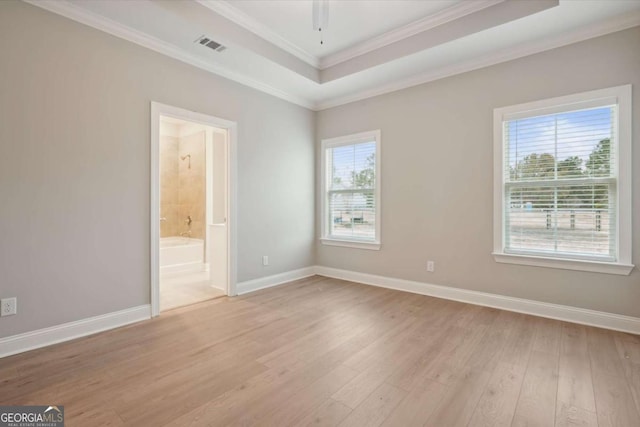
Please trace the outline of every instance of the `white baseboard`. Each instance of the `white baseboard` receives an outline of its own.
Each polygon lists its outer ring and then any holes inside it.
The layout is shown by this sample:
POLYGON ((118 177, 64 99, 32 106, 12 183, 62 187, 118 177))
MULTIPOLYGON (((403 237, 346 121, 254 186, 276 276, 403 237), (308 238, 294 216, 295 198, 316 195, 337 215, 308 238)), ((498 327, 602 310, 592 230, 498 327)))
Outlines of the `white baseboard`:
POLYGON ((151 318, 151 309, 149 304, 140 306, 59 325, 25 333, 4 338, 0 338, 0 358, 16 354, 93 334, 151 318))
MULTIPOLYGON (((640 318, 531 300, 425 283, 321 266, 313 266, 238 283, 236 292, 240 295, 316 275, 323 276, 392 289, 511 311, 635 334, 640 334, 640 318)), ((0 338, 0 358, 93 334, 151 318, 151 305, 143 305, 119 311, 4 338, 0 338)))
POLYGON ((292 281, 312 276, 316 274, 316 267, 312 266, 273 275, 247 281, 241 282, 236 285, 237 294, 240 295, 286 283, 292 281))
POLYGON ((409 292, 505 310, 586 325, 636 334, 640 334, 640 318, 568 306, 469 290, 420 282, 381 276, 320 266, 315 266, 316 274, 370 285, 409 292))

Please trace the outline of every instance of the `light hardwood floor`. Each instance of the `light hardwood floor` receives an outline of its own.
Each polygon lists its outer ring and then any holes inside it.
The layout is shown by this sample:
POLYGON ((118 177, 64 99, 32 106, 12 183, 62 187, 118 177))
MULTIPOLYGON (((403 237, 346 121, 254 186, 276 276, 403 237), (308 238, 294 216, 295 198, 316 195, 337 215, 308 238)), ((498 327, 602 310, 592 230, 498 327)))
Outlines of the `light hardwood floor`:
POLYGON ((640 337, 626 334, 315 276, 241 297, 216 299, 169 312, 149 321, 0 360, 0 404, 64 404, 68 426, 217 426, 221 425, 298 426, 501 426, 505 425, 576 426, 640 426, 640 337))

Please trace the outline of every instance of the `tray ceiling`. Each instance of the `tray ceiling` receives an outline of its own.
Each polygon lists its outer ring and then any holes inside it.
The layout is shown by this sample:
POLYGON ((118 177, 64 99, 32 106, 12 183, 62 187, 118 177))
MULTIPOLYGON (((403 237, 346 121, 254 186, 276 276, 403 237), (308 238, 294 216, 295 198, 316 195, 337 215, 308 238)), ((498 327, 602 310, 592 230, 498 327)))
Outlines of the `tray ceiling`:
POLYGON ((635 26, 640 24, 640 0, 542 0, 520 1, 516 0, 352 1, 329 1, 329 26, 324 36, 325 44, 321 46, 319 36, 312 28, 312 1, 295 1, 135 0, 126 2, 115 0, 25 0, 30 3, 123 38, 230 79, 315 110, 338 105, 523 56, 635 26), (225 46, 225 51, 215 51, 196 42, 203 35, 225 46))

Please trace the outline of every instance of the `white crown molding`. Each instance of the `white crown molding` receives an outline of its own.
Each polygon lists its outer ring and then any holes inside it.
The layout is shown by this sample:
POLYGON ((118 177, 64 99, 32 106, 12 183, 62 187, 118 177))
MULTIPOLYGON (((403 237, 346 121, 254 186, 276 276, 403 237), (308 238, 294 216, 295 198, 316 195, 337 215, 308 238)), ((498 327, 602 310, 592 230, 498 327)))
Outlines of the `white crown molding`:
POLYGON ((315 267, 306 267, 301 269, 295 270, 251 280, 241 282, 236 285, 237 294, 240 295, 275 286, 292 281, 301 279, 315 275, 315 267))
POLYGON ((489 55, 444 67, 371 89, 358 92, 345 96, 318 102, 314 106, 314 111, 319 111, 404 89, 448 77, 483 68, 564 46, 634 27, 640 25, 640 11, 616 17, 591 26, 573 31, 559 36, 533 42, 498 51, 489 55))
POLYGON ((555 304, 464 289, 369 274, 320 266, 316 266, 315 270, 318 275, 370 285, 408 292, 483 306, 575 323, 636 334, 640 334, 640 318, 569 306, 555 304))
POLYGON ((93 13, 62 0, 23 0, 25 2, 110 34, 199 68, 213 73, 238 83, 298 105, 311 109, 315 106, 311 101, 284 91, 201 59, 194 55, 188 53, 174 45, 165 42, 142 32, 121 24, 103 16, 93 13))
POLYGON ((151 319, 151 305, 143 305, 114 312, 33 331, 0 339, 0 358, 59 343, 86 336, 145 320, 151 319))
POLYGON ((195 0, 199 3, 229 20, 264 39, 312 66, 318 68, 320 64, 320 59, 286 39, 275 32, 255 19, 236 8, 227 2, 222 0, 195 0))
POLYGON ((362 55, 381 48, 423 32, 494 5, 504 2, 506 0, 477 0, 475 1, 463 1, 432 15, 427 16, 423 18, 352 46, 330 55, 320 58, 319 63, 319 68, 323 70, 362 55))

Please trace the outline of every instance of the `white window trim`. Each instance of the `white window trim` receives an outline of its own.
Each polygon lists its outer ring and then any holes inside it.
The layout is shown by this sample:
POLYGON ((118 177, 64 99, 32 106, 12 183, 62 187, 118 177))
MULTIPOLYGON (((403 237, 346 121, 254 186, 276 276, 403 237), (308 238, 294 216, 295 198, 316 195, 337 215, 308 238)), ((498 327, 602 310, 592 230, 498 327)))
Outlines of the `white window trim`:
POLYGON ((614 87, 494 109, 494 246, 493 255, 496 262, 514 264, 624 275, 628 275, 634 267, 632 262, 632 85, 614 87), (618 103, 618 120, 616 126, 618 134, 617 143, 618 160, 617 167, 617 198, 618 202, 617 217, 618 230, 617 243, 617 252, 618 258, 616 262, 607 262, 558 257, 505 253, 504 246, 504 203, 503 132, 503 121, 534 115, 542 115, 606 104, 605 102, 618 103))
POLYGON ((320 240, 322 244, 327 245, 373 250, 380 250, 381 246, 381 201, 380 197, 381 191, 381 153, 380 149, 381 143, 381 134, 380 130, 374 130, 350 135, 321 140, 321 174, 320 178, 321 186, 321 236, 320 240), (375 179, 375 214, 376 218, 375 223, 375 240, 373 241, 354 238, 339 238, 328 236, 327 190, 327 177, 328 177, 326 152, 328 148, 332 148, 366 142, 370 142, 375 141, 376 150, 375 179))

